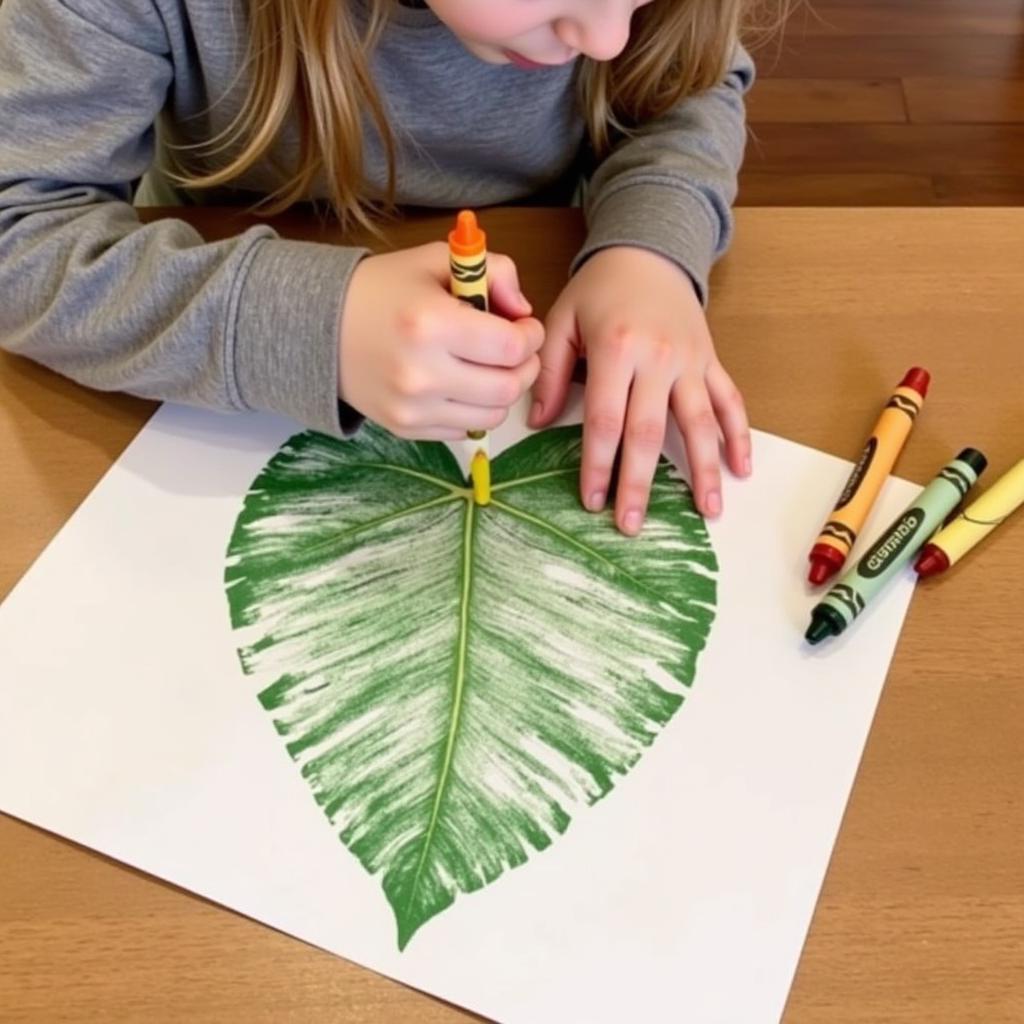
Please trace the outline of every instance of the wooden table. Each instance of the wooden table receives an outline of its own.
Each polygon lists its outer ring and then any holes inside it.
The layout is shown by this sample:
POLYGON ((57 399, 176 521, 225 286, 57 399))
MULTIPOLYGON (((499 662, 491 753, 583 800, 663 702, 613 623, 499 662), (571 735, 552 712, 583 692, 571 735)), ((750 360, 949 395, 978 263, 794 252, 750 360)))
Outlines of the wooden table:
MULTIPOLYGON (((920 587, 900 641, 787 1008, 785 1024, 893 1022, 1007 1024, 1024 1020, 1024 684, 1024 520, 1023 513, 946 576, 920 587)), ((1024 210, 743 210, 739 211, 737 244, 716 272, 711 318, 720 353, 746 397, 753 426, 854 458, 884 396, 910 364, 923 364, 933 372, 933 390, 897 470, 922 484, 962 446, 978 446, 990 457, 989 481, 1024 454, 1024 210)), ((4 1021, 311 1021, 440 1024, 474 1017, 47 833, 0 815, 0 1018, 4 1021)), ((0 595, 6 594, 151 414, 152 402, 91 392, 19 359, 0 354, 0 467, 4 484, 0 513, 0 595)), ((486 220, 493 250, 509 252, 519 263, 526 292, 542 311, 553 301, 583 230, 576 210, 489 210, 486 220)), ((449 218, 415 220, 391 231, 396 245, 439 238, 449 218)), ((190 211, 190 217, 210 239, 237 231, 241 222, 222 211, 190 211)), ((311 218, 295 215, 279 220, 283 234, 337 240, 311 218)))

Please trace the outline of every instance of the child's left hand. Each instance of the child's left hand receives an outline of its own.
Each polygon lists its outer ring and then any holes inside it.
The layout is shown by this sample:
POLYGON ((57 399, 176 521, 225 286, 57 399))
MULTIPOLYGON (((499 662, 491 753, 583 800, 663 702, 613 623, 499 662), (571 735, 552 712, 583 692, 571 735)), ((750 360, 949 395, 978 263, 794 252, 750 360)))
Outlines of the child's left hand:
POLYGON ((626 245, 604 249, 591 256, 565 288, 549 313, 529 426, 542 427, 561 414, 576 359, 585 354, 589 368, 584 401, 583 459, 580 484, 583 503, 592 512, 605 506, 614 459, 621 439, 622 447, 615 510, 616 523, 626 534, 638 534, 644 521, 652 480, 664 442, 667 413, 670 408, 684 438, 698 508, 707 516, 717 516, 721 510, 719 427, 724 438, 727 462, 734 473, 745 476, 750 473, 751 441, 742 397, 717 358, 704 314, 690 277, 669 260, 651 251, 626 245))

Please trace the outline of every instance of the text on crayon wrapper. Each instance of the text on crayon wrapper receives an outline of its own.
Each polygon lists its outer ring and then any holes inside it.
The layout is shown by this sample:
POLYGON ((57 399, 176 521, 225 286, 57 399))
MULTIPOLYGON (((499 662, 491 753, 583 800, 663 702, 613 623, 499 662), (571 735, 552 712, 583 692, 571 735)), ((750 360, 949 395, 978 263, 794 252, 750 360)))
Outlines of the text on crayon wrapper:
POLYGON ((910 541, 919 530, 925 517, 924 510, 915 508, 910 510, 901 517, 893 527, 889 534, 864 561, 860 568, 861 574, 868 577, 875 577, 884 571, 891 558, 897 555, 910 541))

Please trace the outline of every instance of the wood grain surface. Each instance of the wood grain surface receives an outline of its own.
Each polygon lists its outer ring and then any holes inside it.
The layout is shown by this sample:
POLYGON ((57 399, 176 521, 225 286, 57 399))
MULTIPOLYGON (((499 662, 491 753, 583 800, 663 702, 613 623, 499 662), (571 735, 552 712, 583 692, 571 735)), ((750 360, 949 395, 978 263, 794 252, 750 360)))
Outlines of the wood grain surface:
POLYGON ((738 201, 746 205, 1024 205, 1020 126, 1024 121, 1024 4, 1019 0, 798 0, 784 31, 756 52, 759 76, 748 101, 751 138, 738 201))
MULTIPOLYGON (((918 588, 884 692, 784 1017, 786 1024, 1019 1024, 1024 1016, 1024 671, 1020 622, 1024 606, 1024 512, 949 573, 918 588)), ((1024 209, 929 210, 741 209, 735 246, 716 271, 710 317, 720 354, 743 390, 754 426, 851 458, 856 456, 886 394, 910 364, 932 370, 934 387, 896 471, 922 484, 961 447, 977 446, 990 457, 987 484, 1024 453, 1024 209)), ((28 825, 0 815, 0 1021, 12 1022, 311 1022, 452 1024, 477 1018, 28 825)), ((10 354, 0 359, 0 463, 4 484, 0 513, 0 596, 10 589, 153 412, 152 402, 93 393, 10 354)), ((583 230, 577 210, 486 210, 491 247, 516 258, 528 296, 544 311, 556 295, 583 230)), ((402 245, 441 237, 449 218, 427 217, 393 228, 390 242, 402 245)), ((193 209, 186 214, 211 239, 236 232, 247 220, 222 211, 193 209)), ((312 218, 295 213, 276 222, 284 234, 327 241, 340 239, 312 218)))

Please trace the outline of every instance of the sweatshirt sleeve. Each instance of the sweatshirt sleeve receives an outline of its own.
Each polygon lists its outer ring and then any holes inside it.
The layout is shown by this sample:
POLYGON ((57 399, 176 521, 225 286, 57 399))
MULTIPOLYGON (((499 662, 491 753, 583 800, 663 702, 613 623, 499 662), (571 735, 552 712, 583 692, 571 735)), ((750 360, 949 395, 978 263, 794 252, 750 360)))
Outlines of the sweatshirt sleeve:
POLYGON ((701 94, 689 97, 665 114, 640 127, 634 134, 619 143, 593 173, 584 206, 588 229, 586 241, 573 263, 573 271, 598 250, 614 245, 632 245, 650 249, 676 262, 693 280, 702 301, 707 301, 709 269, 729 245, 733 222, 731 207, 737 192, 737 175, 743 158, 746 134, 744 96, 754 81, 754 65, 748 53, 738 44, 729 70, 720 84, 701 94))
POLYGON ((280 239, 268 226, 256 226, 231 239, 207 244, 190 225, 172 218, 141 225, 130 202, 133 189, 154 158, 154 124, 174 80, 167 33, 156 0, 5 0, 0 5, 0 346, 33 359, 88 386, 225 410, 263 410, 289 415, 309 427, 338 436, 358 427, 358 415, 338 403, 338 323, 349 279, 364 250, 280 239))

